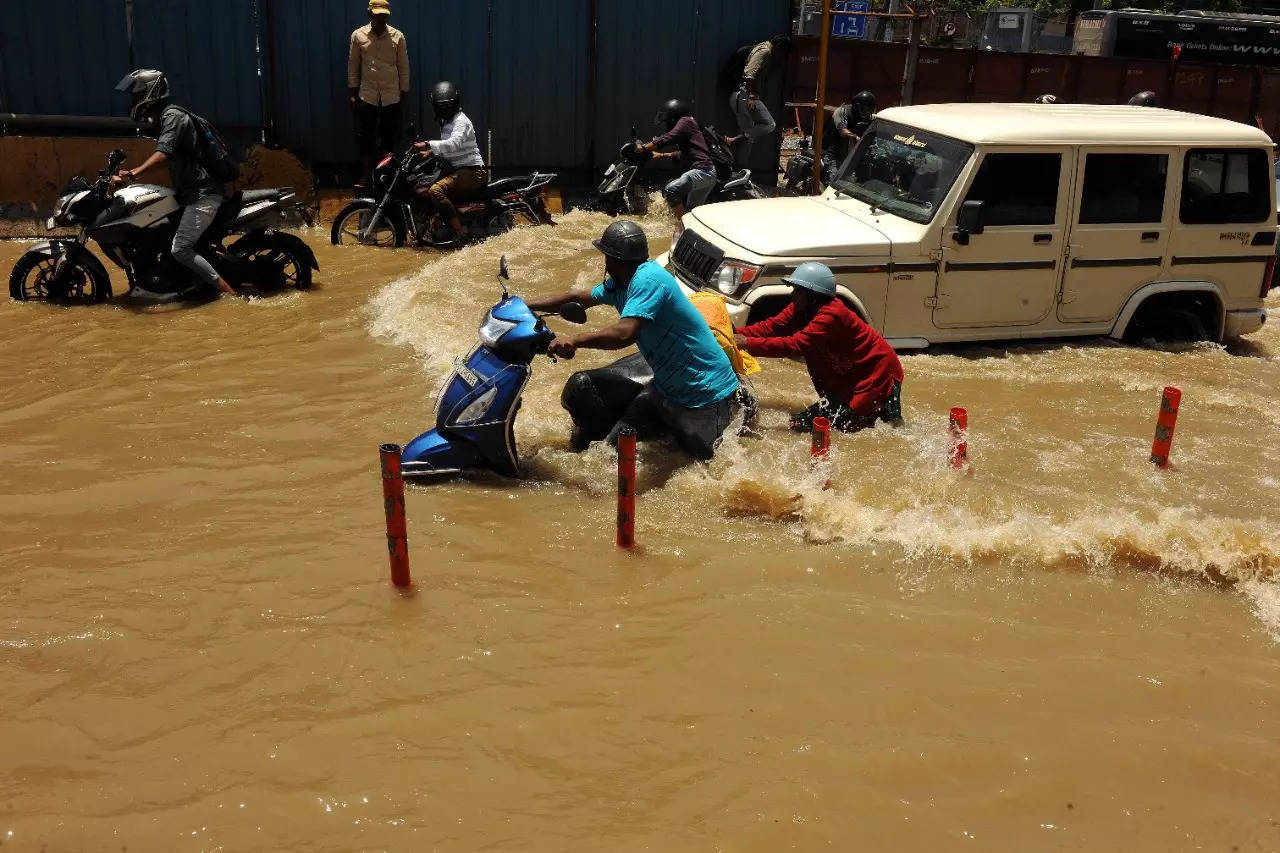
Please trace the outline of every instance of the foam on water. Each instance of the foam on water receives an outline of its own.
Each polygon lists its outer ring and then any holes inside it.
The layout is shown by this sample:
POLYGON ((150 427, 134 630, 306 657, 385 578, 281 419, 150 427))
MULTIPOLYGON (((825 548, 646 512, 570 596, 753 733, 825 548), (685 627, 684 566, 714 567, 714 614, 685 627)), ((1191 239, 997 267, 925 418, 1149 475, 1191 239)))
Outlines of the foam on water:
MULTIPOLYGON (((802 366, 770 360, 756 382, 762 401, 761 438, 728 438, 714 462, 699 466, 664 445, 642 445, 638 466, 646 525, 681 536, 743 537, 741 519, 752 520, 756 535, 890 554, 912 565, 992 565, 1086 570, 1154 572, 1241 588, 1270 632, 1280 639, 1280 528, 1272 511, 1280 502, 1280 404, 1277 332, 1270 328, 1240 345, 1141 349, 1106 340, 958 348, 904 357, 906 426, 833 437, 832 459, 817 471, 809 464, 806 438, 786 431, 787 412, 810 403, 812 392, 802 366), (1147 459, 1160 387, 1176 383, 1185 392, 1171 470, 1157 471, 1147 459), (947 466, 946 411, 959 403, 970 407, 970 474, 961 475, 947 466)), ((431 400, 457 360, 474 345, 476 322, 500 292, 493 276, 504 253, 512 269, 512 292, 538 294, 592 286, 603 276, 603 264, 589 242, 611 221, 603 215, 575 212, 561 218, 556 228, 525 228, 453 254, 426 256, 422 270, 384 286, 370 301, 371 332, 409 346, 424 368, 423 398, 431 400)), ((567 450, 569 420, 557 400, 569 372, 610 362, 617 354, 583 352, 571 363, 536 362, 516 433, 529 477, 574 488, 603 499, 612 491, 613 452, 599 445, 580 455, 567 450)), ((671 222, 655 217, 644 220, 655 255, 669 240, 671 222)), ((610 319, 597 310, 593 325, 610 319)))

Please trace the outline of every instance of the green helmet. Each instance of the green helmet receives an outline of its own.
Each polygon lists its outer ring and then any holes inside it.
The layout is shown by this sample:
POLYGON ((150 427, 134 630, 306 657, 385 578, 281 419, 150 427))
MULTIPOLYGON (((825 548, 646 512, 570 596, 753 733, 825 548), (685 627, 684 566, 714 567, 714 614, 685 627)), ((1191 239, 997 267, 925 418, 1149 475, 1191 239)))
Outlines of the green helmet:
POLYGON ((804 262, 792 274, 783 278, 784 282, 801 287, 825 296, 834 296, 836 292, 836 283, 834 274, 828 266, 819 262, 804 262))

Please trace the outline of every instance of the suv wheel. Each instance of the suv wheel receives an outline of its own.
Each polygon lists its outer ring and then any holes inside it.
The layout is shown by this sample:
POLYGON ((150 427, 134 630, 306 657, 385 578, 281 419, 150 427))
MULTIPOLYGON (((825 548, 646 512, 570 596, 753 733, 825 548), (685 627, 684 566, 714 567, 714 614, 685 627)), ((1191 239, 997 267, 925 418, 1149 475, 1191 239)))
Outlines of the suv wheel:
POLYGON ((1200 299, 1183 299, 1178 301, 1166 300, 1153 301, 1143 305, 1138 311, 1125 334, 1125 339, 1131 343, 1140 343, 1152 339, 1162 342, 1197 342, 1213 339, 1206 324, 1205 307, 1200 299))

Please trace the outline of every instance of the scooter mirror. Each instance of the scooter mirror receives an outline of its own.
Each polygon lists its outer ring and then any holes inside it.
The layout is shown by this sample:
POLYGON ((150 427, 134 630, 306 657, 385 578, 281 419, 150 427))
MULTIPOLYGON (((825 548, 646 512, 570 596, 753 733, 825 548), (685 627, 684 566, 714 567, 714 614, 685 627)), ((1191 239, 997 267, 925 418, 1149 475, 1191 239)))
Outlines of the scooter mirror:
POLYGON ((575 301, 572 301, 562 304, 558 312, 559 316, 571 323, 582 324, 587 321, 587 316, 584 307, 579 303, 575 301))
POLYGON ((502 254, 500 261, 500 269, 498 274, 500 278, 510 280, 506 256, 502 254))

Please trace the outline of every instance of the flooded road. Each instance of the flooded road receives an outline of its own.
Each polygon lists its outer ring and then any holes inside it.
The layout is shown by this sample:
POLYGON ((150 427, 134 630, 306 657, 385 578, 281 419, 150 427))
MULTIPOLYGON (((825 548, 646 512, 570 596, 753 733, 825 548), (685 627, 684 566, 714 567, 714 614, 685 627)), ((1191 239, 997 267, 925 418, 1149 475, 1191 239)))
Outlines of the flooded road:
MULTIPOLYGON (((768 360, 760 377, 763 438, 730 440, 710 465, 694 465, 661 446, 641 446, 636 553, 613 548, 613 455, 600 447, 572 455, 559 392, 569 372, 610 360, 600 352, 535 366, 516 431, 530 479, 469 478, 411 490, 407 501, 415 596, 389 589, 376 450, 380 441, 406 441, 432 424, 435 393, 499 292, 493 274, 505 252, 517 292, 538 294, 599 280, 603 264, 589 244, 608 220, 572 213, 556 229, 524 229, 454 255, 329 246, 319 230, 308 236, 322 264, 311 293, 152 312, 0 303, 0 505, 5 531, 0 543, 0 851, 512 850, 1280 850, 1280 323, 1241 343, 1154 351, 1096 341, 962 349, 905 357, 904 428, 834 436, 830 465, 812 471, 805 438, 786 432, 786 413, 811 395, 802 365, 768 360), (1169 472, 1147 462, 1161 386, 1184 391, 1169 472), (953 404, 969 408, 971 475, 947 467, 946 415, 953 404)), ((0 242, 0 267, 7 272, 24 246, 0 242)), ((655 252, 669 239, 670 224, 648 221, 655 252)))

